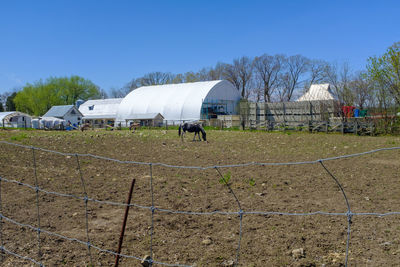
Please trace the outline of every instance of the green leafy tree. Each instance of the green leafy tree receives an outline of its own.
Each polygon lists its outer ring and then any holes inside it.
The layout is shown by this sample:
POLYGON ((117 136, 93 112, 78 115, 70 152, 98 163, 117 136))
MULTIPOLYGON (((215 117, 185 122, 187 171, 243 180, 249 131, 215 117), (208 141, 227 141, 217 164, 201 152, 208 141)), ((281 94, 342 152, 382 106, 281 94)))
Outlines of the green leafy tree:
POLYGON ((48 111, 53 105, 67 105, 74 104, 79 99, 85 100, 93 98, 101 98, 101 89, 91 81, 78 76, 72 76, 70 77, 63 77, 59 78, 55 77, 49 77, 46 81, 40 80, 32 84, 27 84, 15 97, 14 101, 17 110, 31 114, 38 115, 42 115, 48 111))
POLYGON ((376 90, 386 92, 377 92, 379 95, 386 94, 391 96, 399 106, 400 102, 400 42, 395 43, 387 49, 386 53, 379 57, 370 57, 368 60, 367 70, 370 78, 377 84, 376 90))

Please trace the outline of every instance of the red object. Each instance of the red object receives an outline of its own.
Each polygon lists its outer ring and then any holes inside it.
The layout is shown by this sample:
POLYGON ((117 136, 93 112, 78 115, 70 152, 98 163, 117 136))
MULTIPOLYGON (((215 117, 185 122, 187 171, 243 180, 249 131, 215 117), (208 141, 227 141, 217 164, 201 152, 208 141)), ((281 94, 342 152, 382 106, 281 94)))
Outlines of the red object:
POLYGON ((353 117, 354 111, 354 109, 357 107, 351 106, 343 106, 342 109, 344 116, 348 118, 351 117, 353 117))

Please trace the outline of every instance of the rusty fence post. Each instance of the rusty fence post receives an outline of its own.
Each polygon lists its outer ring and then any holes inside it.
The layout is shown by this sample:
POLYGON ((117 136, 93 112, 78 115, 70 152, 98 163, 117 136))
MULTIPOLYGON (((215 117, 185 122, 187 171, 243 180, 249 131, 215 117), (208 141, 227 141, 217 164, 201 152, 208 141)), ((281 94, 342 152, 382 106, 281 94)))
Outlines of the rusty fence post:
POLYGON ((115 261, 115 265, 113 266, 117 267, 119 263, 119 254, 120 254, 123 241, 126 224, 128 216, 131 199, 135 182, 135 179, 133 179, 131 185, 130 189, 126 203, 127 205, 125 211, 122 227, 120 236, 119 241, 116 258, 115 261))

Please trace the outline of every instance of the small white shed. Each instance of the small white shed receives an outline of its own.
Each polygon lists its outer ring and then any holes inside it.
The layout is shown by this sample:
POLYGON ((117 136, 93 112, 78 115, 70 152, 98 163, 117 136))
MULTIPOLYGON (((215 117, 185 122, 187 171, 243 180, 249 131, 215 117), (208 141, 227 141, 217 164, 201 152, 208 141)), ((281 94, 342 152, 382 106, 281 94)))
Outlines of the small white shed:
POLYGON ((58 106, 53 106, 47 113, 43 115, 42 120, 46 118, 47 117, 54 117, 59 119, 64 120, 68 123, 69 122, 75 127, 79 126, 81 123, 83 115, 82 114, 74 105, 62 105, 58 106))

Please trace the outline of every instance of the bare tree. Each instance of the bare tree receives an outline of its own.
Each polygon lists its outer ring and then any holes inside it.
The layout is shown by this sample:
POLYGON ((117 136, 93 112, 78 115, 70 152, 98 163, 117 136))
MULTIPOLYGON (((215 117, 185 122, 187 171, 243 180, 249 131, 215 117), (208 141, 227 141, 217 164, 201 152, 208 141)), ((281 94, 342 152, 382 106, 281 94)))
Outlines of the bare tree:
POLYGON ((111 98, 122 98, 126 96, 129 92, 128 90, 128 93, 125 89, 125 87, 121 87, 123 88, 112 88, 111 87, 110 92, 109 94, 111 98))
POLYGON ((281 74, 279 77, 279 87, 277 88, 276 95, 278 101, 281 102, 285 102, 286 98, 288 85, 285 85, 289 83, 289 79, 287 74, 281 74))
POLYGON ((101 99, 107 99, 108 98, 108 94, 107 93, 104 89, 100 88, 99 91, 99 92, 101 99))
POLYGON ((310 60, 309 63, 308 69, 309 77, 307 81, 305 83, 305 89, 309 89, 311 85, 315 83, 320 83, 327 82, 327 80, 325 70, 328 64, 328 63, 322 60, 310 60))
POLYGON ((247 57, 242 57, 238 59, 234 59, 233 64, 226 64, 224 67, 223 77, 227 80, 231 82, 241 93, 242 99, 248 97, 250 88, 253 70, 253 64, 251 59, 247 57))
POLYGON ((253 79, 253 81, 252 81, 254 85, 250 91, 249 89, 249 95, 248 99, 250 99, 256 102, 260 102, 264 100, 264 95, 263 82, 259 79, 253 79))
POLYGON ((349 86, 351 91, 353 92, 355 105, 361 108, 361 109, 365 108, 368 104, 371 104, 372 96, 371 97, 372 91, 372 84, 370 80, 368 78, 366 73, 364 72, 360 72, 355 75, 354 79, 350 82, 349 86))
POLYGON ((254 68, 257 82, 258 80, 259 88, 263 88, 263 94, 264 102, 271 102, 271 98, 273 94, 279 83, 279 79, 280 75, 285 59, 285 55, 279 55, 271 56, 267 54, 263 54, 263 55, 254 59, 254 68))
POLYGON ((296 90, 300 87, 303 82, 300 80, 307 71, 308 69, 310 60, 302 55, 294 55, 296 56, 291 56, 287 58, 285 72, 280 76, 281 83, 278 92, 279 97, 281 101, 290 101, 294 95, 296 90))
POLYGON ((171 83, 173 79, 173 75, 171 73, 157 72, 152 72, 143 76, 140 80, 140 82, 142 86, 159 85, 171 83))
POLYGON ((348 63, 347 62, 343 64, 341 69, 340 71, 340 75, 342 86, 342 91, 344 104, 349 105, 353 105, 354 103, 354 95, 351 89, 350 88, 350 83, 352 79, 352 74, 348 63))
POLYGON ((248 98, 249 92, 248 92, 251 87, 251 82, 253 71, 253 63, 251 59, 247 57, 241 57, 240 59, 234 60, 234 65, 236 65, 236 69, 238 70, 239 77, 241 85, 241 93, 242 97, 247 98, 248 98))
POLYGON ((224 76, 223 76, 225 65, 224 63, 218 62, 214 68, 212 68, 209 70, 209 74, 210 80, 222 80, 224 76))
POLYGON ((171 82, 171 83, 175 84, 179 83, 183 83, 185 81, 184 78, 183 74, 178 74, 177 75, 176 74, 171 82))
POLYGON ((184 81, 187 82, 197 82, 199 81, 198 76, 198 74, 193 72, 186 72, 184 75, 184 81))
POLYGON ((211 68, 203 68, 197 73, 196 77, 197 76, 198 81, 208 81, 215 80, 217 79, 213 79, 212 75, 210 74, 212 74, 212 70, 214 69, 211 68))
POLYGON ((5 92, 1 94, 0 95, 0 103, 3 104, 4 107, 6 104, 7 98, 14 92, 5 92))
POLYGON ((339 68, 337 64, 329 64, 325 67, 324 72, 325 77, 330 84, 333 88, 336 95, 341 103, 345 105, 353 105, 354 101, 354 96, 351 91, 349 84, 351 80, 351 72, 348 63, 343 63, 339 68))
POLYGON ((224 64, 223 71, 223 78, 232 83, 235 88, 240 92, 241 86, 240 80, 239 73, 235 65, 231 64, 224 64))

